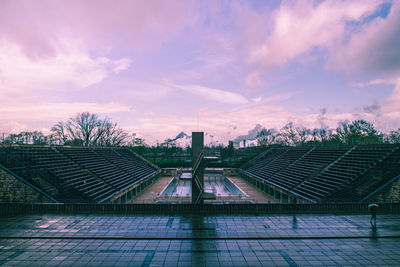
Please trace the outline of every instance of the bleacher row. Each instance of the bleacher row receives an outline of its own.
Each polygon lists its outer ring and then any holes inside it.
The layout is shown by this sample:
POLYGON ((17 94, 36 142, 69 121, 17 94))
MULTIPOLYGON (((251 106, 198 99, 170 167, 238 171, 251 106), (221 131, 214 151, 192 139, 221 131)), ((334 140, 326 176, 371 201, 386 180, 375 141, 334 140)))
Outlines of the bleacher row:
POLYGON ((279 147, 271 148, 262 154, 253 161, 244 165, 241 170, 244 174, 248 174, 296 195, 300 195, 306 199, 317 202, 321 202, 327 199, 335 193, 342 190, 365 174, 369 170, 387 158, 395 152, 399 150, 399 146, 393 145, 371 145, 369 146, 362 146, 348 147, 344 146, 336 147, 300 147, 296 148, 288 147, 279 147))
POLYGON ((12 171, 29 181, 50 195, 54 195, 63 202, 70 200, 74 201, 95 202, 101 201, 124 189, 129 187, 142 180, 156 173, 158 169, 141 158, 128 148, 76 147, 25 146, 13 146, 11 147, 0 147, 0 162, 12 171))

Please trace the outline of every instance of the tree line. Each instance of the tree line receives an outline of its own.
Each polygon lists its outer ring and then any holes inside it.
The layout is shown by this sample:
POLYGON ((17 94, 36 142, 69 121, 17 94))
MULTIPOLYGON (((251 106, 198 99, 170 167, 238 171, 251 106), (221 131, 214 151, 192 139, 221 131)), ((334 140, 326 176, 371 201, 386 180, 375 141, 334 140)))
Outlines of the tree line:
MULTIPOLYGON (((119 127, 108 118, 101 119, 98 114, 92 114, 88 112, 84 112, 78 114, 64 122, 60 121, 52 126, 50 134, 46 135, 39 131, 30 132, 26 131, 16 134, 0 135, 0 144, 21 144, 50 145, 91 146, 133 146, 137 152, 143 155, 150 155, 163 154, 167 158, 174 155, 182 153, 188 149, 179 149, 176 145, 173 139, 167 139, 162 143, 155 146, 150 146, 146 144, 144 139, 138 138, 119 127)), ((312 145, 348 145, 371 144, 387 144, 400 143, 400 129, 391 131, 386 134, 375 129, 373 123, 362 120, 356 120, 352 122, 341 122, 335 130, 327 127, 310 129, 302 126, 297 126, 293 123, 289 123, 279 130, 272 128, 268 129, 264 128, 257 134, 257 144, 262 147, 273 145, 295 146, 312 145)), ((229 151, 229 145, 223 152, 229 151)), ((224 147, 219 145, 220 149, 224 147)))
POLYGON ((289 123, 279 130, 279 131, 273 128, 269 129, 262 129, 257 136, 257 142, 259 146, 279 145, 292 146, 315 145, 357 145, 380 144, 387 144, 400 143, 400 129, 391 131, 386 134, 375 129, 373 123, 362 120, 356 120, 352 122, 340 122, 338 127, 335 129, 331 129, 326 127, 310 129, 302 126, 296 126, 292 123, 289 123))

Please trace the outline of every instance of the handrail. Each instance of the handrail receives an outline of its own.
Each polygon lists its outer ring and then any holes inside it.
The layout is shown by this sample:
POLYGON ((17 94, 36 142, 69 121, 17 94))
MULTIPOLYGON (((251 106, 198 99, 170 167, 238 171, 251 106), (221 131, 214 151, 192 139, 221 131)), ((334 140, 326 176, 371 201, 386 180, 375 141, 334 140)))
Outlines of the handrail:
POLYGON ((198 177, 197 174, 193 177, 194 179, 193 180, 196 184, 198 188, 199 188, 201 192, 203 191, 203 187, 200 182, 198 177))
POLYGON ((203 148, 199 154, 198 158, 197 158, 194 166, 192 171, 193 177, 194 175, 197 171, 199 167, 203 157, 204 151, 204 150, 203 148))
POLYGON ((359 203, 363 203, 363 202, 377 193, 396 180, 400 178, 400 174, 398 175, 387 182, 375 190, 359 201, 359 203))
MULTIPOLYGON (((198 193, 196 200, 195 198, 195 203, 199 203, 202 198, 203 192, 204 190, 202 185, 199 180, 199 178, 197 175, 199 168, 203 159, 205 149, 202 149, 199 154, 193 167, 192 172, 192 183, 196 185, 199 190, 199 195, 198 193)), ((193 196, 193 191, 192 193, 192 198, 193 196)))

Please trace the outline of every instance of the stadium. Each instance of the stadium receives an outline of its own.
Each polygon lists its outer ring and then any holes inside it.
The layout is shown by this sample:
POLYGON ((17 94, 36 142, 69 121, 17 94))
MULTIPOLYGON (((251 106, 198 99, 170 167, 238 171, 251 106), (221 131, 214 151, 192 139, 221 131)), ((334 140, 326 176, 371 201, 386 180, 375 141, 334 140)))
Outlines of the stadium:
POLYGON ((160 168, 137 154, 130 147, 89 147, 18 145, 4 145, 0 148, 2 229, 0 233, 3 247, 8 253, 1 253, 0 263, 8 266, 30 264, 42 265, 111 266, 263 266, 280 265, 285 266, 359 264, 397 264, 399 230, 398 225, 400 173, 400 145, 378 145, 298 147, 270 146, 238 168, 208 168, 209 164, 220 159, 203 148, 203 132, 194 132, 192 148, 193 168, 160 168), (368 207, 369 203, 379 203, 379 228, 368 226, 368 207), (363 250, 391 253, 372 257, 363 250), (379 245, 378 240, 385 240, 384 245, 379 245))
MULTIPOLYGON (((210 199, 205 201, 210 203, 225 202, 273 203, 290 204, 295 197, 299 203, 378 202, 394 202, 398 200, 398 176, 400 172, 400 145, 360 145, 359 146, 319 147, 270 147, 237 169, 232 168, 224 169, 206 168, 204 175, 204 191, 210 199), (264 197, 251 194, 257 190, 262 192, 264 197), (235 183, 241 184, 242 188, 235 183)), ((170 201, 191 203, 192 187, 192 169, 168 168, 162 169, 140 156, 128 147, 77 147, 55 146, 13 145, 1 147, 0 156, 4 184, 9 184, 7 190, 2 190, 2 201, 26 203, 35 202, 52 203, 134 203, 146 199, 147 203, 166 202, 170 201), (139 196, 146 190, 152 192, 152 187, 159 192, 153 192, 153 202, 147 195, 139 196)))

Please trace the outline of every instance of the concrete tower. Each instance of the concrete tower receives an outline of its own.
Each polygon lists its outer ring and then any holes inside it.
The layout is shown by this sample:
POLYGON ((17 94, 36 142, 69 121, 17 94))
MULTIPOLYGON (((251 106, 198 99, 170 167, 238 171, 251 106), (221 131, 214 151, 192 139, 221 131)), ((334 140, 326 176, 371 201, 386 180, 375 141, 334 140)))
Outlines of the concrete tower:
POLYGON ((204 153, 202 153, 204 145, 204 132, 192 132, 192 167, 193 171, 192 176, 192 204, 203 204, 204 202, 203 198, 204 188, 204 171, 202 158, 204 153))

